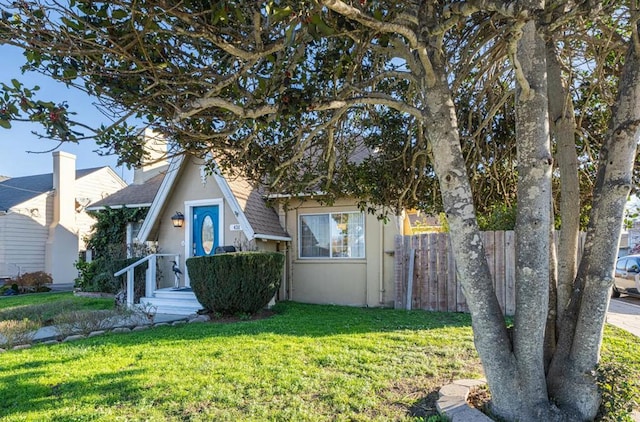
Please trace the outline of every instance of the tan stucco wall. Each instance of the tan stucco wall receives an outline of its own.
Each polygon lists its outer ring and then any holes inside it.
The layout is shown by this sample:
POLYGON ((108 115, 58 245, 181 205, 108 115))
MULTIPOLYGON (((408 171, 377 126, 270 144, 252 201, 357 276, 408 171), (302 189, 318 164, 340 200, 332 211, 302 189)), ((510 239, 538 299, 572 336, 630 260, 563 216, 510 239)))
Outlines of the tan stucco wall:
POLYGON ((392 306, 394 297, 393 274, 393 256, 386 252, 393 251, 394 235, 400 232, 393 219, 386 224, 370 214, 365 214, 365 259, 299 259, 298 228, 299 215, 304 214, 335 212, 350 212, 359 211, 354 201, 346 199, 338 201, 331 207, 320 205, 317 201, 308 200, 301 203, 291 203, 282 212, 281 218, 285 219, 286 229, 293 239, 290 245, 287 273, 288 279, 281 289, 280 297, 301 302, 363 306, 392 306))
MULTIPOLYGON (((222 215, 223 216, 220 231, 219 245, 231 245, 244 247, 254 245, 261 250, 276 250, 276 245, 274 241, 265 242, 258 240, 253 243, 248 243, 246 237, 242 231, 232 231, 229 226, 240 223, 212 175, 206 177, 206 185, 202 183, 200 171, 200 161, 192 158, 186 158, 187 162, 183 165, 172 189, 167 198, 158 219, 154 230, 158 244, 158 253, 165 254, 180 254, 179 267, 186 273, 185 259, 193 255, 192 249, 186 246, 192 243, 191 236, 190 214, 188 205, 194 201, 203 201, 221 205, 222 215), (185 214, 185 226, 181 228, 173 228, 171 218, 177 210, 185 214)), ((165 264, 161 264, 162 276, 159 282, 159 287, 166 287, 173 286, 174 280, 170 267, 169 258, 165 264)))

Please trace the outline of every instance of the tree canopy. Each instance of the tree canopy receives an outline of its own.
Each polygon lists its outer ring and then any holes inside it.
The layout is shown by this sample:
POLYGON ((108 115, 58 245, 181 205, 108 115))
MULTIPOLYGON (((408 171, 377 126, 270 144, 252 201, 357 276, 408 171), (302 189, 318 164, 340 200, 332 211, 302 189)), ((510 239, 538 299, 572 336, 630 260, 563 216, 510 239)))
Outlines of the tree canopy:
MULTIPOLYGON (((423 56, 416 54, 417 33, 407 39, 407 29, 418 24, 417 5, 375 1, 327 8, 320 2, 182 2, 177 6, 164 2, 70 2, 69 6, 51 2, 19 2, 5 5, 3 15, 4 42, 25 48, 26 69, 38 70, 96 96, 115 122, 111 127, 89 128, 76 125, 67 105, 33 100, 34 91, 16 82, 4 86, 5 98, 0 121, 6 128, 12 119, 33 119, 45 125, 45 136, 73 142, 96 134, 105 153, 118 153, 123 162, 136 163, 144 152, 137 137, 138 127, 122 125, 129 116, 163 131, 175 142, 176 150, 204 154, 214 147, 220 165, 230 164, 279 191, 293 193, 306 190, 338 194, 351 193, 372 203, 395 208, 415 207, 433 211, 441 208, 423 126, 421 80, 423 56)), ((474 189, 477 208, 481 211, 515 203, 516 185, 513 99, 515 74, 509 60, 517 34, 513 24, 517 3, 487 8, 471 5, 460 10, 473 18, 461 19, 457 3, 442 2, 431 9, 434 31, 445 59, 457 112, 463 151, 474 189)), ((593 183, 593 163, 600 139, 621 61, 620 21, 588 20, 597 14, 585 4, 578 3, 568 15, 565 7, 551 7, 540 18, 553 23, 553 37, 562 40, 561 58, 573 86, 572 95, 588 116, 578 116, 578 153, 590 158, 581 171, 583 184, 593 183), (569 68, 576 60, 586 64, 583 72, 569 68), (579 38, 588 21, 592 38, 579 38), (598 72, 586 72, 586 66, 595 66, 598 72), (566 25, 574 16, 580 24, 566 25)))
MULTIPOLYGON (((98 139, 107 151, 119 154, 123 161, 134 163, 144 154, 135 128, 121 123, 132 117, 163 132, 173 143, 175 153, 210 154, 225 171, 237 171, 280 192, 323 192, 328 200, 338 195, 356 196, 371 211, 381 204, 396 212, 407 207, 445 210, 452 233, 452 246, 474 324, 475 341, 491 389, 495 414, 509 420, 587 420, 594 417, 600 399, 591 373, 597 362, 624 203, 631 187, 640 123, 638 0, 614 1, 571 0, 392 1, 379 0, 251 1, 71 1, 0 1, 0 41, 25 49, 26 66, 97 96, 118 124, 97 130, 98 139), (517 266, 515 328, 510 334, 500 313, 478 231, 476 212, 516 206, 517 266), (581 205, 590 210, 585 251, 577 262, 577 235, 581 222, 581 205), (551 240, 555 214, 561 215, 562 231, 557 250, 551 240)), ((47 136, 75 142, 83 137, 63 106, 34 100, 32 92, 17 82, 5 85, 0 103, 0 126, 8 127, 13 119, 30 119, 44 123, 47 136)))

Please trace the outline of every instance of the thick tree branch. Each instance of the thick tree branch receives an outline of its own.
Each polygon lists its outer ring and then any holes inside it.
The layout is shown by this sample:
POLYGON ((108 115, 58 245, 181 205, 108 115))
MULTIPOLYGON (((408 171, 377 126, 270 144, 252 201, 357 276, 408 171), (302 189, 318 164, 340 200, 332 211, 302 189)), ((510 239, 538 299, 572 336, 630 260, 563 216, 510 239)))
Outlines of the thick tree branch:
POLYGON ((411 48, 415 50, 426 74, 428 85, 431 86, 435 83, 435 76, 432 64, 428 56, 426 47, 420 42, 417 34, 413 30, 406 26, 397 23, 383 22, 363 13, 358 9, 345 3, 340 0, 322 0, 323 4, 332 10, 346 17, 354 20, 369 28, 386 33, 393 33, 398 34, 406 38, 411 48))

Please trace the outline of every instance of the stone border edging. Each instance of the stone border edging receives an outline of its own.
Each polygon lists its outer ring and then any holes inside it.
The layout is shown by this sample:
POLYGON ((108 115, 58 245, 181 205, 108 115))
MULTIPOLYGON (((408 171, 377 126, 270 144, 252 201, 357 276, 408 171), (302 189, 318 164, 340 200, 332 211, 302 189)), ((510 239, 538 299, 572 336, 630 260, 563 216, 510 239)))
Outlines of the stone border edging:
POLYGON ((0 354, 9 350, 19 350, 31 348, 34 345, 49 345, 63 343, 97 336, 108 333, 126 333, 134 331, 140 331, 155 327, 168 326, 175 326, 190 323, 210 322, 210 317, 207 315, 198 315, 194 314, 192 315, 183 317, 164 322, 152 322, 145 324, 137 324, 126 326, 115 326, 108 329, 91 332, 87 335, 81 334, 73 334, 61 339, 56 335, 48 336, 33 340, 29 343, 16 345, 8 349, 0 348, 0 354))
POLYGON ((95 292, 74 291, 72 295, 79 297, 98 298, 115 299, 115 294, 96 292, 95 292))
POLYGON ((491 422, 493 420, 480 411, 470 406, 467 402, 467 398, 469 393, 472 388, 486 385, 486 380, 468 379, 464 379, 455 381, 442 387, 439 392, 439 398, 435 404, 439 413, 448 417, 453 422, 491 422))

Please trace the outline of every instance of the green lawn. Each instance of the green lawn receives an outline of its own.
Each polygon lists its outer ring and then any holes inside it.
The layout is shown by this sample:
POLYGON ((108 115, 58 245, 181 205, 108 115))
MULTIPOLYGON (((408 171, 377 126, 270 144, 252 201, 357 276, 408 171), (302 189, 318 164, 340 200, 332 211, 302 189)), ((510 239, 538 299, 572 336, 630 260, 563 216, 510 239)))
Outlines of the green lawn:
POLYGON ((102 310, 114 308, 114 299, 103 298, 75 297, 72 292, 60 292, 56 293, 45 293, 27 294, 12 296, 0 297, 0 321, 10 319, 21 319, 26 318, 35 320, 44 323, 50 320, 60 313, 73 310, 102 310))
MULTIPOLYGON (((278 305, 281 312, 267 319, 226 324, 205 323, 156 328, 127 334, 110 334, 74 342, 0 353, 0 420, 13 421, 125 420, 130 421, 353 421, 427 420, 414 416, 434 414, 427 401, 439 387, 452 379, 483 376, 473 343, 469 315, 283 303, 278 305)), ((624 357, 640 368, 640 340, 619 330, 607 328, 607 336, 617 340, 605 342, 606 353, 624 352, 624 357)))

